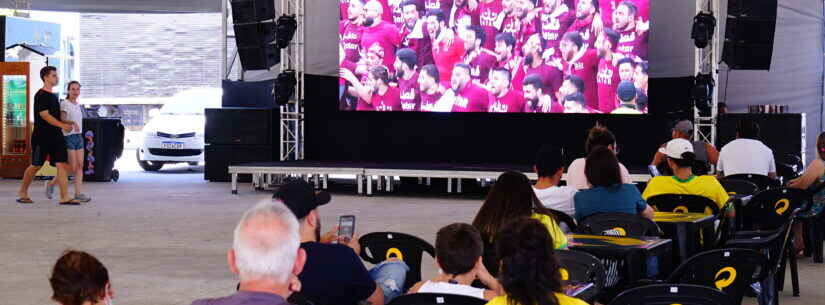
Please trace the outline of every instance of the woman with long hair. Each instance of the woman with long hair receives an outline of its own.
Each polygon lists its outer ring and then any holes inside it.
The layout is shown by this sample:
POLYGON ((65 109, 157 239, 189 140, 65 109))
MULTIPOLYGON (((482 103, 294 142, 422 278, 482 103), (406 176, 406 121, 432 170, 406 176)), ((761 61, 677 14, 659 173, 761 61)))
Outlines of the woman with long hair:
MULTIPOLYGON (((818 181, 825 184, 825 131, 817 137, 817 154, 815 159, 810 162, 801 177, 789 181, 788 186, 791 188, 806 189, 818 181)), ((825 189, 818 191, 813 197, 811 209, 800 215, 802 217, 812 217, 818 215, 823 212, 825 205, 825 189)), ((802 227, 801 223, 797 223, 794 227, 794 246, 798 256, 804 251, 804 245, 802 233, 802 227)))
POLYGON ((563 293, 563 288, 559 264, 552 247, 554 243, 553 239, 540 221, 529 218, 521 218, 505 226, 500 232, 496 244, 496 249, 501 261, 498 278, 506 295, 497 297, 486 304, 491 305, 583 305, 588 304, 580 299, 567 296, 563 293))
POLYGON ((49 279, 53 292, 52 300, 61 305, 111 305, 114 295, 109 278, 108 272, 105 266, 95 257, 85 252, 79 251, 66 251, 57 261, 53 268, 52 273, 49 279))
MULTIPOLYGON (((585 154, 590 154, 595 147, 600 146, 604 146, 617 155, 619 150, 617 141, 615 135, 603 125, 598 123, 588 130, 585 143, 585 154)), ((585 174, 586 158, 578 158, 569 165, 567 172, 567 185, 579 190, 591 188, 585 174)), ((632 181, 629 172, 623 164, 619 163, 620 176, 622 183, 631 183, 632 181)))
POLYGON ((574 195, 575 217, 577 221, 581 221, 588 216, 599 213, 614 212, 632 214, 639 214, 652 220, 654 214, 653 209, 645 202, 636 186, 632 184, 623 183, 619 164, 614 153, 610 148, 603 146, 596 146, 589 154, 586 161, 585 172, 586 178, 591 187, 590 189, 582 190, 574 195))

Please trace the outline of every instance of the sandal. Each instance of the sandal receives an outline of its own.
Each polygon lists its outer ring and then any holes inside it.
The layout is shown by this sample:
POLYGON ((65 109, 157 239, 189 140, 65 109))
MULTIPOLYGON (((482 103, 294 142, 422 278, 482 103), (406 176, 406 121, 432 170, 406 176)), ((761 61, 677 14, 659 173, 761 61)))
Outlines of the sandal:
POLYGON ((16 200, 16 202, 23 204, 33 204, 34 202, 29 198, 25 197, 21 197, 16 200))
POLYGON ((59 202, 59 205, 80 205, 80 202, 76 200, 73 199, 68 201, 63 202, 59 202))

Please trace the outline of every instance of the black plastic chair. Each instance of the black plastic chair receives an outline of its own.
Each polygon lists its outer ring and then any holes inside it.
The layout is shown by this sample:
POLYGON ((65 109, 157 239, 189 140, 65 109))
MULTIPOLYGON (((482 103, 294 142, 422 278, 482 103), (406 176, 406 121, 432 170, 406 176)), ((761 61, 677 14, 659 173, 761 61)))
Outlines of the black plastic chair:
MULTIPOLYGON (((811 217, 802 219, 805 231, 804 230, 805 254, 807 256, 812 256, 813 262, 816 263, 823 263, 823 243, 825 243, 825 211, 811 217)), ((811 198, 817 194, 825 188, 825 184, 822 180, 818 179, 815 183, 808 187, 807 191, 811 198)))
POLYGON ((606 272, 604 266, 600 260, 594 256, 585 252, 570 250, 559 250, 554 252, 559 261, 560 265, 564 270, 562 279, 569 283, 593 283, 596 289, 586 297, 582 298, 589 302, 603 290, 606 278, 606 272), (566 273, 567 278, 563 278, 566 273))
POLYGON ((759 187, 755 184, 747 180, 735 179, 728 178, 724 178, 719 180, 719 181, 723 188, 727 191, 729 195, 734 196, 743 197, 750 196, 755 194, 759 191, 759 187))
POLYGON ((713 215, 719 215, 719 208, 716 202, 706 197, 694 195, 666 194, 653 196, 646 200, 646 202, 657 211, 664 212, 679 212, 683 213, 687 212, 694 213, 704 213, 709 209, 713 215))
POLYGON ((661 231, 655 222, 640 215, 623 213, 597 213, 584 218, 579 224, 577 232, 585 234, 604 235, 604 233, 611 230, 618 231, 620 236, 661 236, 661 231))
POLYGON ((666 282, 677 284, 687 284, 700 285, 721 290, 732 298, 734 304, 741 304, 743 298, 752 283, 762 281, 768 274, 768 262, 764 255, 750 249, 718 249, 697 254, 681 264, 668 278, 666 282))
POLYGON ((567 226, 570 232, 575 232, 577 228, 577 225, 575 221, 572 217, 565 213, 557 210, 551 209, 547 209, 551 214, 551 215, 556 221, 559 225, 563 224, 567 226))
POLYGON ((754 174, 737 174, 725 176, 725 179, 731 179, 744 180, 749 181, 755 184, 760 190, 764 190, 772 188, 780 187, 779 181, 764 175, 754 174))
POLYGON ((290 304, 299 305, 325 305, 311 299, 307 296, 299 292, 293 292, 287 300, 290 304))
POLYGON ((676 284, 657 284, 631 289, 622 293, 609 303, 611 305, 657 305, 670 304, 693 305, 730 305, 735 304, 728 295, 718 290, 698 285, 676 284))
POLYGON ((392 300, 388 305, 483 305, 487 303, 486 300, 468 296, 448 294, 432 293, 416 293, 414 294, 409 294, 400 296, 392 300))
POLYGON ((428 253, 431 257, 435 257, 435 250, 433 246, 427 242, 417 237, 403 233, 389 232, 373 232, 360 237, 359 241, 361 248, 360 257, 367 262, 374 264, 378 264, 390 258, 394 257, 404 261, 410 269, 407 273, 403 291, 407 291, 413 285, 421 280, 421 263, 424 253, 428 253))

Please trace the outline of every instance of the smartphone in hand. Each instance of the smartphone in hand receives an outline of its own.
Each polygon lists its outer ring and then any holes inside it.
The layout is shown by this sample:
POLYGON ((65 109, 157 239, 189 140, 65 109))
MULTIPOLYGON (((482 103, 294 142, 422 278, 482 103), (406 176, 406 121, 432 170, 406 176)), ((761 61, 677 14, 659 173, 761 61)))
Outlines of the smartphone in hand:
POLYGON ((355 215, 344 215, 340 216, 339 220, 338 241, 345 244, 350 242, 352 240, 355 230, 355 215))

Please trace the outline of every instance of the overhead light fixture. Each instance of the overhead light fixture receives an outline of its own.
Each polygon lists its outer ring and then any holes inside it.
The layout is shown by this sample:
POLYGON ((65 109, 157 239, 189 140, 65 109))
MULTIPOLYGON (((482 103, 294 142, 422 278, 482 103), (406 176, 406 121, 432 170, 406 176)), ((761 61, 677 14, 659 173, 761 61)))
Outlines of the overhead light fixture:
POLYGON ((703 12, 699 12, 694 18, 691 34, 691 37, 694 41, 695 46, 698 48, 705 48, 709 43, 713 37, 716 25, 716 19, 712 14, 703 12))
POLYGON ((277 105, 282 106, 286 105, 292 97, 294 95, 297 83, 296 74, 295 70, 286 70, 281 72, 276 79, 274 90, 275 101, 277 105))
POLYGON ((710 116, 712 108, 712 99, 715 82, 712 75, 699 73, 696 76, 692 90, 693 103, 701 116, 710 116))
POLYGON ((297 21, 295 16, 289 15, 284 15, 279 17, 277 21, 276 32, 276 45, 282 49, 287 47, 293 38, 295 33, 297 29, 297 21))

